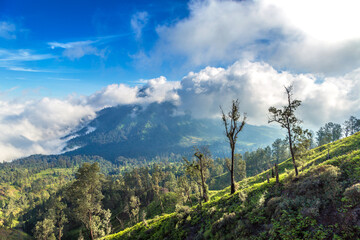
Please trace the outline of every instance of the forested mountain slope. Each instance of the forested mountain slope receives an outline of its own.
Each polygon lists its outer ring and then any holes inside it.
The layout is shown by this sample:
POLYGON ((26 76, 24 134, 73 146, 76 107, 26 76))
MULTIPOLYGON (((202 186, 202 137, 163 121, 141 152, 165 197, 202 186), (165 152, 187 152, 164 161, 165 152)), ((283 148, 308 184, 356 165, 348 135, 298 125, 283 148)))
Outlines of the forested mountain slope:
POLYGON ((239 190, 231 196, 229 187, 223 190, 212 192, 211 200, 201 206, 179 206, 175 212, 146 220, 115 234, 105 237, 106 240, 119 239, 358 239, 360 235, 360 132, 352 136, 318 147, 307 152, 298 160, 300 175, 295 177, 291 159, 279 164, 280 184, 275 183, 275 178, 271 178, 269 184, 266 179, 267 174, 272 175, 270 170, 238 182, 239 190))
MULTIPOLYGON (((7 240, 19 233, 15 230, 21 230, 32 236, 36 236, 41 239, 49 237, 55 232, 55 236, 60 240, 59 229, 63 229, 62 239, 75 239, 81 230, 86 237, 87 232, 75 218, 73 206, 69 202, 70 195, 66 193, 69 185, 73 184, 77 173, 85 163, 97 164, 99 168, 99 174, 104 176, 101 188, 104 198, 102 202, 105 209, 111 210, 112 216, 111 220, 112 230, 116 232, 137 223, 145 213, 148 218, 175 211, 176 205, 189 204, 196 204, 199 192, 197 185, 188 178, 183 160, 178 156, 173 155, 167 158, 158 158, 148 161, 137 159, 128 159, 122 158, 122 163, 118 162, 113 163, 97 156, 78 155, 74 156, 56 155, 49 156, 35 155, 27 158, 0 164, 0 230, 7 240), (70 221, 60 228, 52 213, 58 208, 58 200, 65 208, 64 212, 70 221), (38 225, 41 230, 36 230, 38 225)), ((248 162, 245 170, 245 161, 241 159, 241 155, 236 155, 239 173, 235 176, 238 180, 243 179, 245 175, 253 176, 255 172, 261 172, 277 160, 284 161, 288 155, 283 141, 278 141, 283 157, 272 155, 273 150, 269 146, 264 149, 260 148, 253 152, 244 153, 248 162)), ((208 173, 209 177, 206 181, 210 189, 223 189, 228 183, 228 172, 224 165, 224 159, 216 158, 208 173)))
MULTIPOLYGON (((224 153, 227 152, 228 144, 225 140, 224 131, 224 127, 220 119, 193 119, 190 114, 178 114, 175 105, 165 102, 160 104, 154 103, 146 107, 131 105, 113 107, 102 110, 98 113, 98 117, 78 131, 67 137, 72 138, 67 144, 66 151, 72 150, 64 155, 97 155, 114 162, 120 156, 127 158, 137 158, 142 157, 151 158, 157 156, 164 156, 172 153, 185 155, 192 151, 193 145, 208 145, 213 155, 224 157, 224 153)), ((263 126, 258 126, 246 125, 238 140, 238 151, 243 152, 253 150, 270 144, 277 138, 283 138, 283 134, 279 129, 263 126)))

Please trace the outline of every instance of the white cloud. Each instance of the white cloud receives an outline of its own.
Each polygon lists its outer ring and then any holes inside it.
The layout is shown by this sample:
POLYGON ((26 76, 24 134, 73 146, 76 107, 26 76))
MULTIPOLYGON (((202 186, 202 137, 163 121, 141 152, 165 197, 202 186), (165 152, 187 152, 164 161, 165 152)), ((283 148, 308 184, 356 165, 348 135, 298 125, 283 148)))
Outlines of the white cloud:
POLYGON ((180 86, 180 82, 168 82, 165 77, 160 77, 156 79, 147 80, 145 84, 141 87, 138 86, 132 87, 122 84, 112 84, 89 96, 70 96, 66 99, 62 100, 49 98, 44 98, 40 100, 23 102, 11 101, 0 101, 0 161, 7 161, 33 154, 43 154, 60 153, 65 146, 65 140, 62 138, 70 133, 80 125, 87 122, 96 116, 96 111, 100 110, 105 107, 128 104, 139 104, 146 105, 152 102, 175 101, 179 98, 176 91, 180 86))
POLYGON ((16 39, 16 35, 15 34, 16 28, 15 24, 8 22, 3 21, 1 22, 0 23, 0 36, 1 38, 10 39, 16 39))
POLYGON ((138 12, 134 14, 133 15, 130 22, 131 26, 134 31, 136 39, 138 40, 141 38, 143 29, 146 25, 149 19, 149 15, 147 12, 143 11, 144 12, 138 12))
POLYGON ((60 48, 64 49, 63 54, 63 56, 67 57, 72 60, 79 59, 86 55, 93 55, 98 56, 103 58, 105 55, 105 51, 104 49, 100 50, 96 47, 95 48, 94 44, 99 42, 99 40, 94 41, 88 40, 86 41, 80 41, 64 43, 54 42, 50 42, 48 43, 52 49, 59 48, 60 48))
POLYGON ((234 58, 238 59, 245 48, 256 40, 269 37, 271 29, 276 30, 281 24, 280 19, 274 15, 272 21, 265 21, 273 15, 273 9, 261 9, 262 13, 258 15, 259 5, 248 1, 234 2, 236 1, 195 1, 190 7, 190 14, 189 18, 183 20, 172 26, 162 26, 157 29, 160 39, 160 47, 167 46, 166 52, 170 48, 173 53, 178 53, 190 57, 191 63, 197 64, 201 64, 210 60, 219 59, 227 61, 234 58))
POLYGON ((251 124, 267 124, 267 120, 268 107, 273 106, 280 107, 285 104, 284 86, 294 83, 294 96, 303 101, 302 105, 299 111, 300 118, 303 119, 307 126, 316 128, 328 121, 342 122, 351 115, 360 115, 360 94, 358 90, 360 87, 360 73, 358 70, 337 78, 326 78, 320 83, 314 75, 308 74, 292 74, 288 72, 277 72, 270 64, 255 62, 241 61, 235 63, 226 69, 222 68, 214 68, 208 67, 197 73, 189 73, 181 82, 182 88, 178 91, 181 101, 181 107, 185 110, 190 110, 192 114, 200 118, 218 116, 219 114, 219 105, 229 106, 232 99, 238 98, 241 103, 241 111, 247 113, 251 124))
POLYGON ((14 71, 29 72, 48 72, 50 71, 44 70, 35 69, 29 68, 18 67, 12 66, 14 67, 8 67, 8 69, 14 71))
MULTIPOLYGON (((180 81, 168 82, 164 76, 144 81, 142 86, 130 86, 123 84, 112 84, 89 96, 71 96, 64 100, 45 98, 36 101, 20 102, 0 101, 0 160, 8 160, 36 153, 59 153, 64 145, 64 140, 59 140, 81 124, 95 117, 96 111, 108 106, 123 104, 147 104, 153 102, 172 101, 178 105, 180 112, 190 110, 195 117, 215 117, 219 115, 219 104, 225 108, 230 105, 232 99, 238 98, 241 102, 241 111, 247 112, 250 124, 266 124, 268 107, 285 105, 284 86, 294 83, 295 97, 303 101, 298 114, 307 126, 317 128, 329 121, 341 123, 352 114, 360 118, 360 33, 357 29, 360 16, 357 12, 360 4, 355 0, 314 1, 306 0, 257 0, 251 1, 205 0, 203 1, 190 1, 188 17, 173 24, 157 27, 159 39, 152 52, 136 54, 137 58, 148 65, 176 59, 185 59, 188 67, 231 65, 225 68, 207 67, 196 73, 190 72, 180 81), (286 69, 280 72, 275 69, 286 69)), ((63 56, 74 60, 89 54, 104 57, 105 51, 98 48, 107 40, 116 36, 85 41, 64 42, 48 42, 52 49, 61 48, 63 56)), ((0 49, 0 66, 17 71, 37 71, 30 68, 21 68, 19 62, 43 60, 54 57, 48 54, 36 54, 27 49, 13 50, 0 49)), ((148 20, 148 15, 145 11, 134 14, 130 22, 138 41, 148 20)), ((0 22, 0 37, 12 38, 17 27, 0 22)))
POLYGON ((102 108, 106 106, 114 106, 120 104, 146 104, 154 102, 158 102, 159 103, 165 101, 177 102, 180 99, 176 91, 176 90, 180 88, 180 82, 171 82, 167 81, 165 77, 161 76, 161 77, 144 81, 144 85, 140 87, 139 86, 131 87, 124 84, 114 84, 110 85, 95 93, 86 98, 86 102, 90 105, 97 109, 102 108))
POLYGON ((164 76, 161 76, 161 77, 153 79, 147 81, 145 85, 139 90, 138 97, 140 96, 141 102, 155 102, 159 103, 165 101, 167 101, 174 102, 176 105, 180 99, 180 97, 177 92, 177 90, 181 88, 181 83, 176 81, 168 82, 164 76))
POLYGON ((315 1, 307 0, 263 0, 261 1, 264 5, 275 6, 279 12, 281 11, 285 18, 289 20, 288 24, 290 24, 301 31, 307 36, 323 42, 329 42, 333 43, 346 41, 360 38, 360 33, 356 30, 356 26, 360 19, 358 12, 360 6, 360 2, 356 0, 334 0, 330 1, 326 0, 319 0, 315 1))
POLYGON ((50 54, 37 54, 32 51, 28 49, 20 49, 14 50, 0 49, 0 64, 3 63, 17 62, 30 61, 36 61, 54 58, 54 56, 50 54))
POLYGON ((86 41, 80 41, 64 43, 54 42, 50 42, 48 43, 52 49, 59 48, 67 49, 74 48, 79 46, 90 45, 96 42, 94 41, 88 40, 86 41))
POLYGON ((351 115, 360 116, 360 69, 352 71, 340 77, 327 77, 320 79, 311 74, 295 74, 284 71, 280 73, 267 63, 261 62, 238 61, 226 68, 207 67, 197 73, 191 72, 180 81, 168 81, 162 76, 158 78, 147 80, 142 80, 143 85, 133 86, 122 84, 112 84, 88 96, 70 96, 63 100, 47 98, 27 102, 7 101, 0 101, 0 161, 6 161, 32 154, 38 153, 47 154, 60 152, 65 145, 64 137, 82 125, 95 117, 97 111, 103 108, 117 105, 136 104, 146 105, 155 102, 171 101, 178 106, 178 112, 190 111, 196 118, 204 118, 219 117, 219 104, 225 109, 231 104, 231 100, 239 98, 242 112, 247 112, 250 124, 267 124, 268 107, 272 106, 281 107, 285 102, 284 86, 294 83, 294 97, 303 101, 298 113, 307 126, 315 129, 329 121, 341 123, 351 115))
POLYGON ((357 24, 360 20, 360 16, 357 12, 360 4, 357 0, 314 1, 306 0, 256 0, 252 1, 206 0, 204 1, 191 1, 189 6, 190 12, 189 16, 171 25, 159 26, 157 30, 159 37, 158 43, 148 55, 140 56, 138 60, 153 63, 175 61, 180 58, 184 59, 188 65, 188 69, 197 66, 216 65, 220 64, 227 65, 239 59, 260 60, 268 62, 276 68, 287 69, 298 72, 307 72, 329 74, 343 74, 358 67, 360 63, 360 35, 357 24))
POLYGON ((64 141, 59 139, 71 132, 75 127, 89 119, 93 118, 95 114, 92 108, 88 106, 77 105, 65 100, 44 98, 38 101, 30 101, 23 103, 0 101, 0 126, 1 135, 0 138, 0 161, 7 161, 15 158, 22 157, 32 154, 42 154, 59 153, 64 146, 64 141))
POLYGON ((137 98, 136 96, 138 91, 138 87, 130 87, 126 85, 122 84, 112 84, 93 94, 86 98, 85 101, 96 108, 98 108, 112 106, 119 104, 131 104, 137 102, 137 98))
POLYGON ((37 72, 50 72, 46 70, 33 69, 31 68, 22 67, 26 62, 37 61, 39 61, 54 58, 54 56, 50 54, 41 54, 35 53, 31 50, 27 49, 20 49, 14 50, 0 49, 0 67, 13 71, 37 72))

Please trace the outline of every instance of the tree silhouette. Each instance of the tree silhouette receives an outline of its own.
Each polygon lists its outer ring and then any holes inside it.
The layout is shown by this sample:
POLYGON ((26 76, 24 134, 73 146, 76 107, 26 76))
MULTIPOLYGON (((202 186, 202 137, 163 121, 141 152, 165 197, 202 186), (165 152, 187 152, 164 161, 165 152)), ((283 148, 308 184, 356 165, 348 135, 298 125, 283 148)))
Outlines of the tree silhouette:
POLYGON ((303 134, 299 126, 302 121, 298 119, 295 115, 295 111, 301 104, 300 100, 292 99, 293 95, 292 90, 293 92, 293 86, 291 85, 288 87, 284 87, 287 95, 287 104, 282 109, 278 109, 274 107, 269 107, 269 111, 271 115, 268 122, 275 122, 279 123, 281 127, 287 130, 289 146, 293 164, 294 166, 296 176, 298 175, 298 171, 296 163, 295 158, 294 142, 298 134, 303 134))
POLYGON ((232 101, 232 106, 230 111, 226 114, 224 112, 221 106, 220 107, 222 114, 222 119, 224 124, 225 130, 225 134, 229 141, 230 146, 231 150, 231 164, 229 164, 229 168, 231 179, 231 194, 233 194, 236 190, 236 186, 234 176, 234 170, 235 148, 238 135, 242 130, 245 125, 246 121, 246 115, 244 112, 243 117, 241 121, 241 116, 239 108, 239 103, 238 99, 232 101))

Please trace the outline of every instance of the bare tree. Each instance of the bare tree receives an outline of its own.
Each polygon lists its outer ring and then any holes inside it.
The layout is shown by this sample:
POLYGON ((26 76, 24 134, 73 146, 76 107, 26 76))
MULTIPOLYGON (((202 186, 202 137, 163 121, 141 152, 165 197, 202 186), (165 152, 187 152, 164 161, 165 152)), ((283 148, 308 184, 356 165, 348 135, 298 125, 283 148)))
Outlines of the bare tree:
POLYGON ((231 150, 231 163, 229 167, 229 169, 231 177, 231 194, 233 194, 236 190, 236 186, 234 178, 234 170, 235 148, 238 135, 242 130, 245 125, 246 121, 246 115, 244 112, 242 120, 239 108, 239 100, 237 99, 232 101, 232 106, 230 111, 226 114, 224 112, 221 106, 220 107, 222 114, 222 119, 224 124, 225 130, 225 134, 229 141, 230 146, 231 150))

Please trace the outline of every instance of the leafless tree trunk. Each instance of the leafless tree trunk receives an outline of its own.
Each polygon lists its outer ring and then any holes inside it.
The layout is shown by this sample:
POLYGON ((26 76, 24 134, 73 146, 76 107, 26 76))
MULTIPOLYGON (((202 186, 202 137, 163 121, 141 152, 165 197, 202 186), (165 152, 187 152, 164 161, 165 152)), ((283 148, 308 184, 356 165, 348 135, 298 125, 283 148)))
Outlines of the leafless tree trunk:
POLYGON ((231 150, 231 164, 229 169, 230 173, 231 181, 231 194, 233 194, 236 190, 236 185, 234 177, 234 168, 235 148, 238 135, 242 130, 245 125, 246 121, 246 114, 242 114, 244 115, 242 120, 240 122, 240 118, 241 116, 239 110, 239 101, 237 100, 233 100, 232 103, 232 107, 228 114, 227 113, 226 115, 220 105, 220 107, 222 114, 222 118, 225 128, 225 134, 229 141, 230 146, 231 150))

